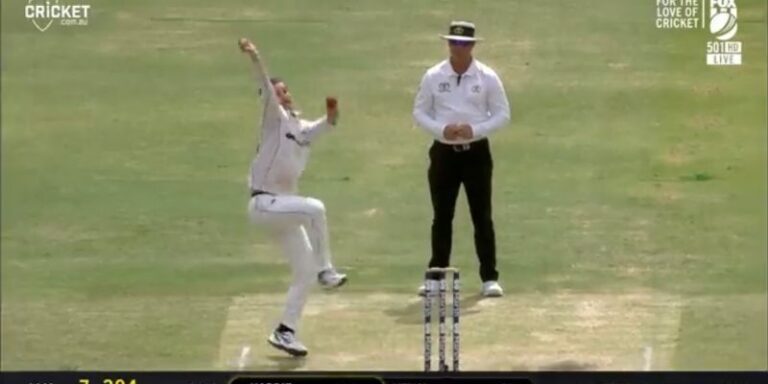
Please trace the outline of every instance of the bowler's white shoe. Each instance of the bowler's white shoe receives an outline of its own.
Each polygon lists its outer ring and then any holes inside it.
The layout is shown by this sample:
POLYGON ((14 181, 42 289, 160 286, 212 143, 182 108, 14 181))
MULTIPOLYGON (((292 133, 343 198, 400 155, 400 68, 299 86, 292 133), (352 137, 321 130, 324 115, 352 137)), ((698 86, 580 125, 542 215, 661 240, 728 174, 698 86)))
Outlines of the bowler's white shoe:
POLYGON ((296 338, 294 332, 287 331, 285 332, 280 332, 276 330, 269 336, 268 340, 269 344, 276 348, 286 352, 293 356, 299 357, 308 355, 308 349, 300 342, 296 338))
POLYGON ((322 271, 318 275, 318 280, 321 285, 328 288, 334 288, 339 287, 343 285, 347 282, 347 274, 338 273, 335 269, 327 269, 322 271))
POLYGON ((499 297, 503 296, 503 288, 499 285, 497 281, 485 281, 482 286, 482 295, 485 297, 499 297))

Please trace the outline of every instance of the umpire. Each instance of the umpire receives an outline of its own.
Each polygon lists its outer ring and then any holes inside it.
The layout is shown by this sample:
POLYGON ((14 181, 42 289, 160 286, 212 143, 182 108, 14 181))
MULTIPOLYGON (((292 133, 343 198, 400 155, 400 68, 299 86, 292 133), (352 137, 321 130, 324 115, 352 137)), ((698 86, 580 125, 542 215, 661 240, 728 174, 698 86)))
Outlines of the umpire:
MULTIPOLYGON (((430 164, 428 174, 433 213, 431 236, 432 256, 428 267, 449 267, 452 244, 452 223, 460 185, 464 186, 475 231, 474 235, 475 247, 480 264, 480 276, 482 280, 482 294, 486 297, 498 297, 504 294, 498 282, 498 272, 496 268, 496 247, 491 202, 493 164, 488 137, 491 133, 507 124, 510 119, 510 108, 501 80, 494 70, 473 58, 472 51, 476 41, 474 24, 462 21, 455 21, 450 24, 448 35, 440 36, 448 42, 450 57, 429 69, 423 77, 414 103, 413 116, 420 127, 433 136, 435 140, 429 151, 430 164)), ((426 287, 422 286, 419 291, 422 296, 426 287)))

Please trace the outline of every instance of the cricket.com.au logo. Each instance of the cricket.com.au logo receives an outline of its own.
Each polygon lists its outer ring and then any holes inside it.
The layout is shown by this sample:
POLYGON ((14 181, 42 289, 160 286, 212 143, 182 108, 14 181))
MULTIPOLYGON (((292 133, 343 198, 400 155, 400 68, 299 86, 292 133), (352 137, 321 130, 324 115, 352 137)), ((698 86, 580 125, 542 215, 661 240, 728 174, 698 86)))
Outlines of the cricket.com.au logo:
POLYGON ((655 24, 658 29, 683 29, 688 30, 707 29, 714 40, 707 41, 706 50, 706 65, 742 65, 742 42, 731 40, 736 36, 738 29, 737 9, 736 0, 656 0, 656 20, 655 24))
POLYGON ((32 23, 39 31, 44 32, 54 23, 64 26, 84 26, 88 25, 88 21, 90 5, 82 4, 63 4, 64 0, 28 0, 24 10, 25 18, 29 19, 32 23))

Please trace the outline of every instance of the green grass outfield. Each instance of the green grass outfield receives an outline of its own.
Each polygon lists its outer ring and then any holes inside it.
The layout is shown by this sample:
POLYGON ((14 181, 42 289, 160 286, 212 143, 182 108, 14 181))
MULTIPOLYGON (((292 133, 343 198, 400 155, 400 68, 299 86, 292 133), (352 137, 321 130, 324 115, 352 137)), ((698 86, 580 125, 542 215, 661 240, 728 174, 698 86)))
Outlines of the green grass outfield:
POLYGON ((744 66, 726 68, 705 66, 705 44, 714 37, 706 30, 656 30, 654 0, 590 1, 321 1, 299 0, 239 1, 92 1, 88 27, 53 25, 42 34, 23 15, 24 0, 2 1, 2 369, 229 369, 245 345, 253 346, 246 367, 253 369, 421 369, 420 305, 414 294, 429 253, 430 208, 426 182, 428 136, 412 125, 411 106, 423 70, 445 57, 447 49, 438 38, 450 19, 473 19, 485 41, 476 47, 476 56, 499 71, 513 106, 512 124, 491 138, 495 158, 494 201, 501 279, 508 295, 497 301, 480 300, 470 221, 463 195, 457 209, 454 262, 464 273, 463 361, 465 369, 767 369, 766 251, 766 1, 739 0, 737 40, 743 42, 744 66), (241 35, 255 39, 273 72, 285 78, 308 117, 320 115, 325 94, 338 95, 343 119, 336 131, 317 142, 301 190, 326 202, 336 263, 350 273, 351 283, 338 293, 319 292, 310 299, 302 335, 312 354, 304 361, 293 361, 267 349, 264 339, 279 315, 289 276, 286 264, 268 238, 246 221, 246 175, 257 137, 258 104, 248 62, 235 46, 241 35))

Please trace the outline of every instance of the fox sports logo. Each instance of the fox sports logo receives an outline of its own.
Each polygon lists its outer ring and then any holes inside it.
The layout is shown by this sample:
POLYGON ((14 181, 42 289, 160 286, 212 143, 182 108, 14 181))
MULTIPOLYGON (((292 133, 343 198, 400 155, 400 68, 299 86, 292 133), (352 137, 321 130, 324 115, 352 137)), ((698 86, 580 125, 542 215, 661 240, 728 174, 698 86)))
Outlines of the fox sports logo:
POLYGON ((723 41, 728 40, 735 36, 738 28, 737 21, 737 10, 735 0, 710 0, 710 8, 711 12, 709 28, 711 33, 719 40, 723 41))

